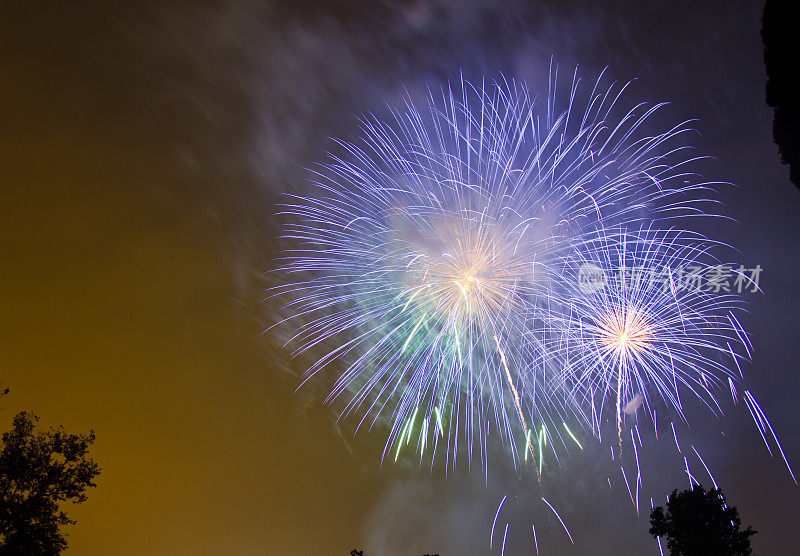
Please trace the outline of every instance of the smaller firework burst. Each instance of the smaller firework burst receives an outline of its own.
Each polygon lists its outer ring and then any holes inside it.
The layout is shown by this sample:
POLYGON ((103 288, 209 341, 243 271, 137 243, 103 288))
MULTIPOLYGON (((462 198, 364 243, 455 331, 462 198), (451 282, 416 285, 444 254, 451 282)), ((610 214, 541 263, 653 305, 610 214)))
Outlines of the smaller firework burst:
POLYGON ((722 413, 714 393, 741 377, 737 371, 748 341, 735 316, 740 304, 737 298, 724 292, 708 291, 697 284, 686 284, 680 275, 688 269, 705 268, 716 263, 709 254, 714 243, 694 233, 673 230, 661 231, 643 228, 633 232, 622 230, 610 231, 586 240, 567 263, 563 276, 567 299, 561 308, 563 314, 555 317, 561 324, 562 335, 558 344, 564 360, 563 371, 555 384, 589 410, 588 420, 594 433, 600 436, 600 424, 606 402, 611 398, 620 436, 626 404, 643 405, 648 409, 663 401, 684 418, 681 394, 699 399, 715 413, 722 413), (592 282, 577 279, 590 273, 594 274, 592 282))

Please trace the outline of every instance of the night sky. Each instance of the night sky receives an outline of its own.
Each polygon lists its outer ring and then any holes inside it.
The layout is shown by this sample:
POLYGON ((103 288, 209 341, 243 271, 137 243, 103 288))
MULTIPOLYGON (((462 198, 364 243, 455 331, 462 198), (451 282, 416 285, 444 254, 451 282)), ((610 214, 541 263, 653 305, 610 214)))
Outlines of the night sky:
MULTIPOLYGON (((771 139, 772 111, 764 102, 765 76, 760 38, 761 2, 630 2, 400 1, 319 3, 298 0, 277 2, 21 3, 4 6, 0 26, 0 218, 3 269, 0 273, 0 381, 12 391, 2 402, 0 429, 7 430, 16 411, 33 410, 45 425, 63 424, 70 432, 97 431, 94 456, 104 469, 87 502, 69 512, 80 522, 70 530, 71 554, 347 554, 356 546, 369 554, 488 554, 489 530, 499 499, 510 493, 508 554, 532 554, 531 520, 536 519, 542 554, 658 554, 644 512, 638 519, 618 474, 595 447, 565 460, 562 469, 548 477, 548 495, 562 513, 576 542, 573 549, 559 526, 542 513, 534 481, 517 475, 497 458, 487 475, 478 469, 451 474, 406 462, 379 467, 385 435, 354 435, 354 422, 336 420, 341 407, 322 404, 333 378, 323 375, 295 393, 308 360, 291 360, 279 333, 260 333, 282 316, 278 304, 264 300, 266 289, 282 278, 271 271, 279 252, 280 220, 274 216, 282 193, 305 191, 308 168, 331 147, 330 137, 355 137, 359 115, 398 105, 404 93, 439 87, 449 79, 512 76, 536 89, 546 86, 550 59, 591 79, 608 65, 612 79, 634 81, 628 99, 671 102, 659 123, 695 119, 691 143, 710 158, 701 164, 704 178, 736 184, 719 187, 720 211, 732 217, 701 229, 739 249, 726 258, 763 267, 762 294, 748 294, 745 321, 756 349, 744 379, 770 417, 790 460, 800 469, 800 344, 797 338, 800 276, 796 245, 800 232, 800 199, 771 139)), ((752 544, 759 554, 795 554, 800 492, 779 460, 770 458, 747 411, 725 400, 726 418, 694 412, 690 437, 744 522, 759 531, 752 544)), ((646 447, 642 472, 646 493, 660 503, 671 489, 689 486, 673 446, 663 440, 646 447)))

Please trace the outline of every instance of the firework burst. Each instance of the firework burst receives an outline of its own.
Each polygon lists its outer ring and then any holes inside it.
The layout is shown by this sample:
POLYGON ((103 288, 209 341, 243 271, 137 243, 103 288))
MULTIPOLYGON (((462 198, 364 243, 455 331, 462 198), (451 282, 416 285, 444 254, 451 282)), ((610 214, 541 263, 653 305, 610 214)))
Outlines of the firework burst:
MULTIPOLYGON (((563 316, 565 299, 557 287, 577 250, 609 227, 698 214, 708 186, 688 179, 689 150, 675 139, 688 129, 682 124, 658 133, 643 132, 658 105, 621 108, 619 99, 628 85, 601 87, 602 77, 584 89, 575 75, 565 97, 558 94, 552 78, 547 96, 536 102, 525 86, 513 81, 476 85, 465 82, 429 96, 424 110, 409 101, 387 119, 365 118, 360 143, 338 142, 337 153, 316 171, 314 194, 293 197, 283 212, 292 218, 285 237, 292 242, 283 269, 296 279, 277 290, 293 297, 287 306, 294 317, 303 319, 292 339, 299 353, 332 344, 308 371, 309 377, 326 367, 338 377, 327 401, 346 398, 342 413, 361 415, 359 425, 372 426, 384 415, 391 427, 384 454, 396 457, 413 440, 418 452, 443 447, 452 465, 463 444, 470 459, 476 451, 485 459, 487 434, 494 429, 514 447, 515 434, 525 437, 524 461, 540 459, 551 429, 586 413, 573 401, 601 394, 614 382, 601 366, 560 346, 551 352, 554 341, 587 345, 563 316), (563 356, 570 356, 569 371, 555 372, 563 356), (554 383, 567 386, 555 396, 554 383)), ((615 313, 594 324, 598 336, 592 348, 608 359, 627 362, 645 357, 663 314, 646 314, 615 313)), ((625 365, 617 399, 647 377, 666 394, 660 375, 636 374, 625 365)), ((569 305, 583 324, 590 306, 569 305)), ((674 376, 694 384, 694 378, 677 371, 674 376)), ((524 457, 515 447, 514 462, 524 457)))
POLYGON ((586 238, 566 263, 564 275, 568 301, 562 305, 563 316, 550 313, 562 335, 557 344, 562 347, 564 363, 559 378, 552 384, 565 388, 581 407, 587 408, 592 432, 600 438, 605 402, 611 398, 621 444, 623 413, 634 412, 642 404, 647 412, 657 403, 664 403, 685 420, 680 390, 705 403, 715 413, 722 412, 714 393, 741 378, 739 363, 746 351, 747 336, 736 317, 741 303, 736 296, 720 291, 707 290, 691 283, 691 274, 720 265, 709 255, 715 244, 696 234, 681 231, 641 228, 633 232, 623 230, 607 231, 593 238, 586 238), (591 283, 578 278, 589 274, 596 278, 591 283))

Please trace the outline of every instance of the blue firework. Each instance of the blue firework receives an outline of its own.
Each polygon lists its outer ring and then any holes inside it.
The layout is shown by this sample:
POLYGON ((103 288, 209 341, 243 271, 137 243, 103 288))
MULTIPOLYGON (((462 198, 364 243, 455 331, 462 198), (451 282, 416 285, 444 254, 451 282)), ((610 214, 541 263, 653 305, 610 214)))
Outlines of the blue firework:
MULTIPOLYGON (((397 458, 404 446, 443 451, 454 465, 458 453, 486 455, 486 436, 493 430, 510 443, 515 458, 540 458, 551 427, 585 413, 586 396, 605 394, 612 383, 585 354, 581 359, 563 346, 547 351, 561 341, 584 341, 564 316, 563 274, 596 236, 608 228, 699 214, 707 186, 693 178, 688 169, 694 159, 680 138, 688 129, 683 123, 656 133, 644 132, 658 106, 639 104, 623 110, 621 96, 627 85, 602 86, 603 77, 584 88, 576 77, 562 96, 552 80, 547 95, 536 101, 525 86, 515 81, 474 84, 464 81, 429 95, 420 106, 410 100, 384 117, 364 117, 360 141, 338 141, 335 153, 315 171, 312 192, 291 197, 283 212, 291 217, 284 236, 291 243, 282 268, 290 278, 277 292, 291 296, 286 308, 298 324, 291 341, 298 352, 319 353, 307 377, 325 369, 338 377, 327 401, 342 399, 342 415, 358 415, 360 426, 371 427, 384 416, 390 425, 384 456, 397 458), (586 362, 584 367, 561 371, 563 357, 586 362)), ((624 374, 626 392, 638 386, 637 375, 624 374)), ((591 309, 575 303, 574 311, 591 309)))

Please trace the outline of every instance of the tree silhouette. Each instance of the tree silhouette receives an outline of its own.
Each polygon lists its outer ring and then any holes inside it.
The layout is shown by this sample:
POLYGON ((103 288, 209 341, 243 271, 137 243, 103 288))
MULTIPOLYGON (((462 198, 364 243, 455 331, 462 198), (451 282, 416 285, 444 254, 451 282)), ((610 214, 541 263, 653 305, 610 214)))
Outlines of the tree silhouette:
POLYGON ((691 490, 673 491, 668 498, 665 511, 660 506, 653 509, 650 516, 650 534, 656 537, 666 537, 671 556, 746 556, 751 554, 750 537, 757 533, 749 525, 746 530, 740 530, 741 521, 736 508, 728 506, 720 489, 705 490, 701 485, 695 485, 691 490))
POLYGON ((12 430, 3 434, 0 455, 0 554, 48 555, 57 554, 66 548, 68 544, 60 527, 75 524, 59 507, 64 502, 83 503, 86 499, 85 489, 96 486, 93 480, 100 472, 99 466, 86 455, 96 437, 92 431, 87 435, 68 435, 62 427, 54 427, 46 431, 36 430, 37 416, 21 411, 14 417, 12 430))
POLYGON ((774 108, 773 131, 773 138, 779 149, 783 163, 789 166, 790 180, 800 190, 800 104, 797 99, 800 93, 796 72, 796 66, 800 50, 800 38, 797 33, 795 20, 793 16, 795 4, 784 0, 766 0, 762 20, 762 38, 767 77, 766 92, 766 101, 769 106, 774 108))

